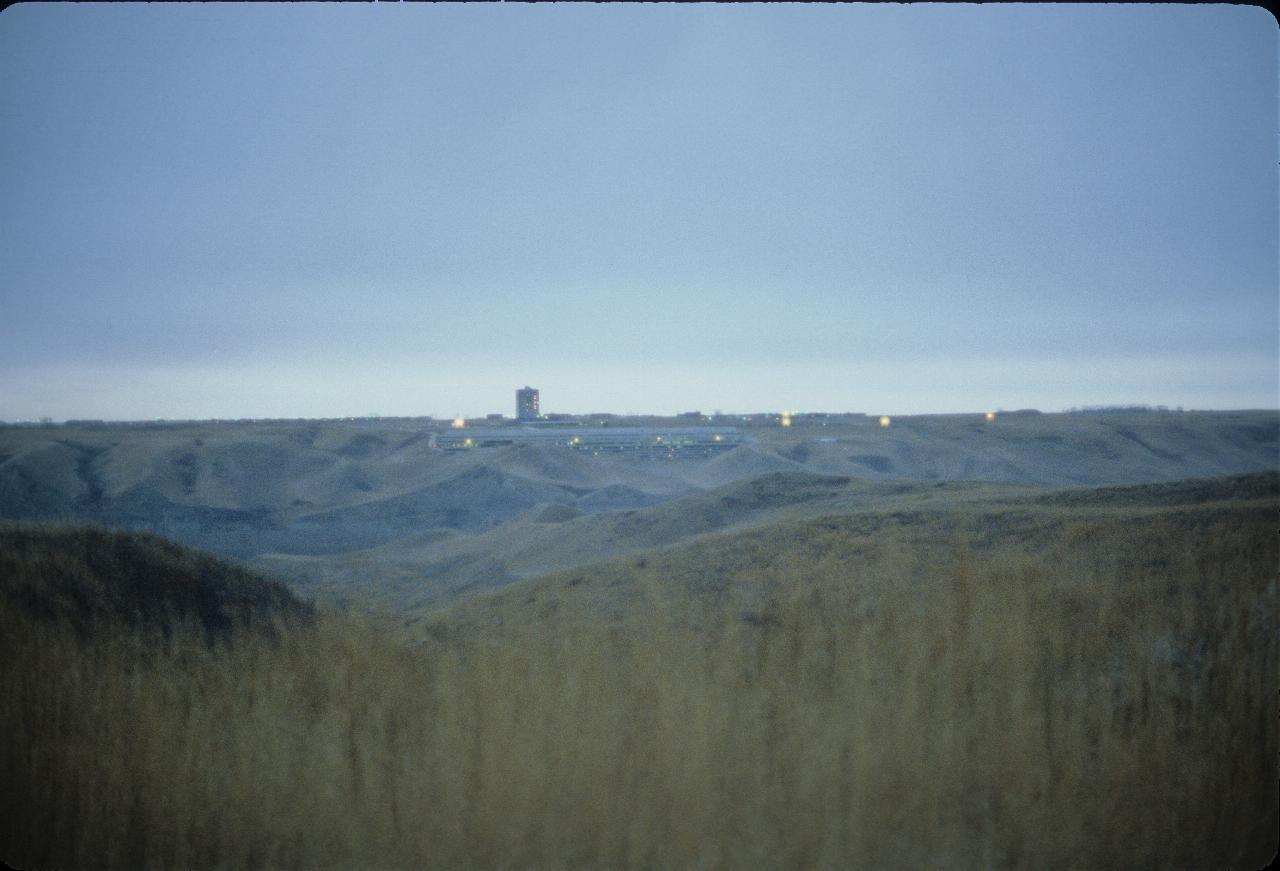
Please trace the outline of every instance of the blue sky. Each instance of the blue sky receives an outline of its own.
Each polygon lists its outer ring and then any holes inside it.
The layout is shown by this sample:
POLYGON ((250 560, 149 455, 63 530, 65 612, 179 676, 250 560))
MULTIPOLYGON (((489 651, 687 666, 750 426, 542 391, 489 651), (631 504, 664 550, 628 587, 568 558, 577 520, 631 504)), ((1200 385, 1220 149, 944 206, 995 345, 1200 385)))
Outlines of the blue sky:
POLYGON ((387 415, 512 413, 516 387, 537 385, 546 411, 812 410, 911 413, 1138 402, 1203 409, 1280 406, 1277 25, 1263 10, 1236 6, 644 5, 20 4, 0 13, 0 419, 387 415))

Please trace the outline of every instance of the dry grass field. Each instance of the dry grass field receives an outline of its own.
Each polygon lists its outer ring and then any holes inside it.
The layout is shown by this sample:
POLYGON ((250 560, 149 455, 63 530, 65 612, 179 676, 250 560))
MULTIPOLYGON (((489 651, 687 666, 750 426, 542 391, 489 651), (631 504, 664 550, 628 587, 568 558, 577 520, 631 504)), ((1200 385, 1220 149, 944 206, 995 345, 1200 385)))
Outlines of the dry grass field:
MULTIPOLYGON (((0 735, 0 858, 19 867, 882 868, 1260 868, 1275 854, 1277 825, 1277 477, 1273 474, 1159 490, 1057 491, 1040 498, 1040 512, 851 514, 795 519, 514 586, 404 626, 331 613, 315 621, 242 621, 229 639, 200 631, 204 614, 178 602, 167 634, 123 611, 79 630, 63 608, 32 608, 27 590, 66 576, 35 544, 6 565, 0 602, 0 735)), ((136 573, 164 567, 140 549, 136 573)), ((77 563, 81 583, 110 583, 77 563)))

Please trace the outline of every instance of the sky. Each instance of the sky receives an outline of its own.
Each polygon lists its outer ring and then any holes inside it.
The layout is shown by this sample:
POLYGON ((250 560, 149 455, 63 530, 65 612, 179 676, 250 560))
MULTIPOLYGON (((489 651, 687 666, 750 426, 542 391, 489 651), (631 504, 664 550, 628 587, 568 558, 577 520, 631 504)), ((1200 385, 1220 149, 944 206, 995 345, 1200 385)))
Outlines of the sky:
POLYGON ((1140 403, 1197 408, 1280 408, 1278 29, 1270 14, 1251 6, 1165 5, 73 4, 18 4, 0 12, 0 420, 514 414, 514 390, 535 385, 545 412, 834 411, 907 414, 1140 403))

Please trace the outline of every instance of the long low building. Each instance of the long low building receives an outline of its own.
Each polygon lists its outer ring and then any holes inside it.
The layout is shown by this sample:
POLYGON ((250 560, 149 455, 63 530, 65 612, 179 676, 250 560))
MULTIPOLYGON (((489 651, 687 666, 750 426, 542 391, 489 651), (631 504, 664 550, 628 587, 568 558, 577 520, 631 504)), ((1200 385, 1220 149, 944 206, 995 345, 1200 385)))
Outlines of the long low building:
POLYGON ((704 456, 731 449, 745 442, 744 436, 734 427, 562 427, 550 428, 513 427, 509 428, 461 428, 434 435, 433 445, 444 450, 463 450, 529 444, 557 446, 596 453, 608 452, 647 455, 704 456))

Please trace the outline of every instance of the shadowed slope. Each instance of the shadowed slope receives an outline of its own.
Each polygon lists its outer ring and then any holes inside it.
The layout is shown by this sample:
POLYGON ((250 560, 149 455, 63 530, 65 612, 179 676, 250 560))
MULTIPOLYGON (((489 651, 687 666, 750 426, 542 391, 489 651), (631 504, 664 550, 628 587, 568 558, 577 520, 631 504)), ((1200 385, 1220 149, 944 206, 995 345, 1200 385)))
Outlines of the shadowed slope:
POLYGON ((274 621, 308 618, 313 608, 297 599, 285 586, 214 557, 149 534, 129 533, 90 527, 68 527, 0 522, 0 596, 32 617, 51 623, 67 623, 80 632, 113 631, 119 625, 168 633, 175 624, 198 624, 209 636, 229 634, 236 626, 269 625, 274 621))

